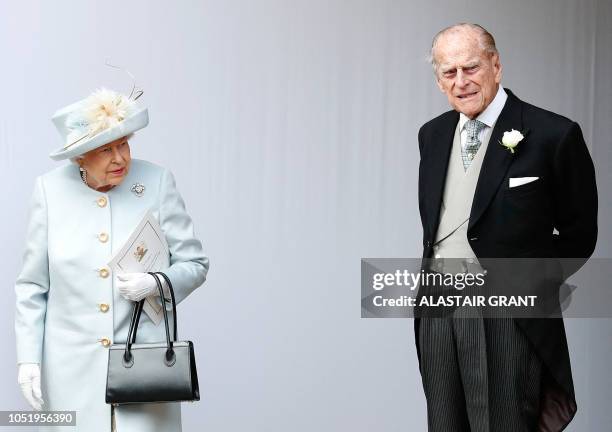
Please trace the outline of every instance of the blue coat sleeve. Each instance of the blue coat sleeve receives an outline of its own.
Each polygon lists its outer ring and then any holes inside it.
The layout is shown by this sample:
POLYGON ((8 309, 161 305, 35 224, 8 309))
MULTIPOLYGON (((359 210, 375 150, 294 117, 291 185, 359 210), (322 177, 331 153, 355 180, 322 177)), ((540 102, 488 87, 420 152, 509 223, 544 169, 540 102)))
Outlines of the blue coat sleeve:
POLYGON ((36 180, 35 187, 30 206, 30 216, 27 230, 26 245, 23 260, 23 266, 15 284, 16 302, 15 323, 17 362, 31 362, 40 363, 42 359, 43 341, 47 299, 47 294, 49 290, 49 273, 47 239, 47 209, 45 193, 42 179, 39 176, 36 180))
POLYGON ((205 281, 209 266, 208 257, 204 254, 201 242, 195 235, 192 219, 187 213, 184 202, 176 187, 175 179, 171 172, 165 169, 161 177, 160 194, 160 225, 166 237, 170 254, 170 266, 165 272, 172 283, 177 304, 185 298, 205 281))

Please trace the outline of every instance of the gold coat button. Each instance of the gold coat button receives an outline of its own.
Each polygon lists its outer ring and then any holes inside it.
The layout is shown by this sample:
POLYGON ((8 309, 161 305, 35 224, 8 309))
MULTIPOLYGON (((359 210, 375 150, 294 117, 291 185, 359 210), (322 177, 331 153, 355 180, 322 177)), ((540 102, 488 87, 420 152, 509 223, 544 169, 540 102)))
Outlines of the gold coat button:
POLYGON ((100 303, 99 306, 100 311, 104 313, 106 313, 109 309, 109 305, 105 303, 100 303))
POLYGON ((97 205, 100 207, 105 207, 107 203, 107 198, 103 196, 102 196, 97 199, 97 205))
POLYGON ((105 347, 107 347, 111 345, 111 342, 109 338, 103 337, 105 338, 103 338, 99 340, 101 344, 105 347))
POLYGON ((109 275, 109 270, 105 268, 103 268, 99 270, 99 276, 103 278, 107 278, 109 275))
POLYGON ((105 243, 108 241, 109 237, 108 233, 102 232, 98 234, 98 238, 100 242, 105 243))

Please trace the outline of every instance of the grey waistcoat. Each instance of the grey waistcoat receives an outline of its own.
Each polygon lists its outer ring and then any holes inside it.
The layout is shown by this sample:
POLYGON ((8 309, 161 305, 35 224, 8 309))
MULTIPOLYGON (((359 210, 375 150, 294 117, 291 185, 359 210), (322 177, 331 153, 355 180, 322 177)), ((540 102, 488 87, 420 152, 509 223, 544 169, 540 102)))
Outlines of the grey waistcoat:
POLYGON ((464 171, 461 153, 460 131, 458 122, 455 132, 449 162, 440 212, 440 220, 434 245, 434 257, 439 258, 464 258, 477 262, 476 257, 467 239, 467 228, 474 195, 482 163, 488 144, 492 128, 488 129, 484 135, 483 141, 468 170, 464 171))

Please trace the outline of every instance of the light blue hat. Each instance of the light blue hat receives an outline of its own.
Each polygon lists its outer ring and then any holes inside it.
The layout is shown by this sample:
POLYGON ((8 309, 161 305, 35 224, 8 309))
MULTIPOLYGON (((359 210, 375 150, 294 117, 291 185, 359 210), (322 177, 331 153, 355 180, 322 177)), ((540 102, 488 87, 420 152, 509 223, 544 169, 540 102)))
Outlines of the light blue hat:
POLYGON ((139 92, 130 97, 114 91, 102 88, 94 92, 86 98, 60 109, 52 116, 52 120, 61 136, 65 144, 49 154, 52 160, 61 160, 78 156, 96 148, 130 134, 149 125, 148 112, 146 108, 139 108, 136 103, 136 99, 143 93, 139 92))

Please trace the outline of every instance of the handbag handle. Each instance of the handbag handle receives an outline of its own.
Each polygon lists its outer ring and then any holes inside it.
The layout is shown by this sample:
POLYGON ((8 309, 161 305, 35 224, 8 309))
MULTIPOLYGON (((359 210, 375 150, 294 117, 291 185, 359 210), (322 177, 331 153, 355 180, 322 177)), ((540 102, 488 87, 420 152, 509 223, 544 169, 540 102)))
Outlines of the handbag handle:
MULTIPOLYGON (((143 299, 135 304, 132 319, 130 325, 126 346, 123 358, 123 363, 125 367, 131 367, 133 364, 133 357, 131 353, 131 347, 135 342, 138 325, 145 299, 143 299)), ((162 308, 164 319, 167 347, 166 353, 164 357, 164 361, 167 366, 173 366, 176 360, 173 348, 173 341, 170 340, 170 336, 168 320, 165 304, 162 285, 156 273, 148 272, 155 279, 162 302, 162 308)), ((169 284, 169 288, 173 302, 172 302, 174 317, 174 321, 176 324, 176 306, 174 300, 174 296, 171 284, 169 284)), ((169 283, 169 279, 163 274, 165 280, 169 283)), ((176 326, 174 330, 175 342, 176 340, 176 326)))
POLYGON ((174 341, 178 341, 177 330, 177 319, 176 306, 174 290, 170 281, 166 274, 162 272, 156 272, 156 274, 162 276, 168 286, 168 289, 170 293, 173 313, 173 325, 174 341))
POLYGON ((133 333, 135 328, 137 329, 137 327, 144 304, 145 299, 143 299, 134 303, 134 308, 128 332, 127 342, 129 342, 132 338, 133 333))
MULTIPOLYGON (((177 330, 177 318, 175 296, 171 281, 169 279, 165 273, 161 272, 156 272, 155 275, 161 275, 167 283, 169 292, 170 292, 173 314, 173 334, 174 338, 173 341, 178 341, 177 330)), ((132 340, 132 343, 135 343, 136 335, 138 329, 136 325, 133 330, 133 335, 131 338, 129 335, 132 334, 131 325, 128 333, 128 341, 132 340)), ((139 316, 136 322, 139 323, 139 316)), ((140 300, 143 302, 145 300, 140 300)), ((151 274, 155 277, 151 272, 151 274)))

